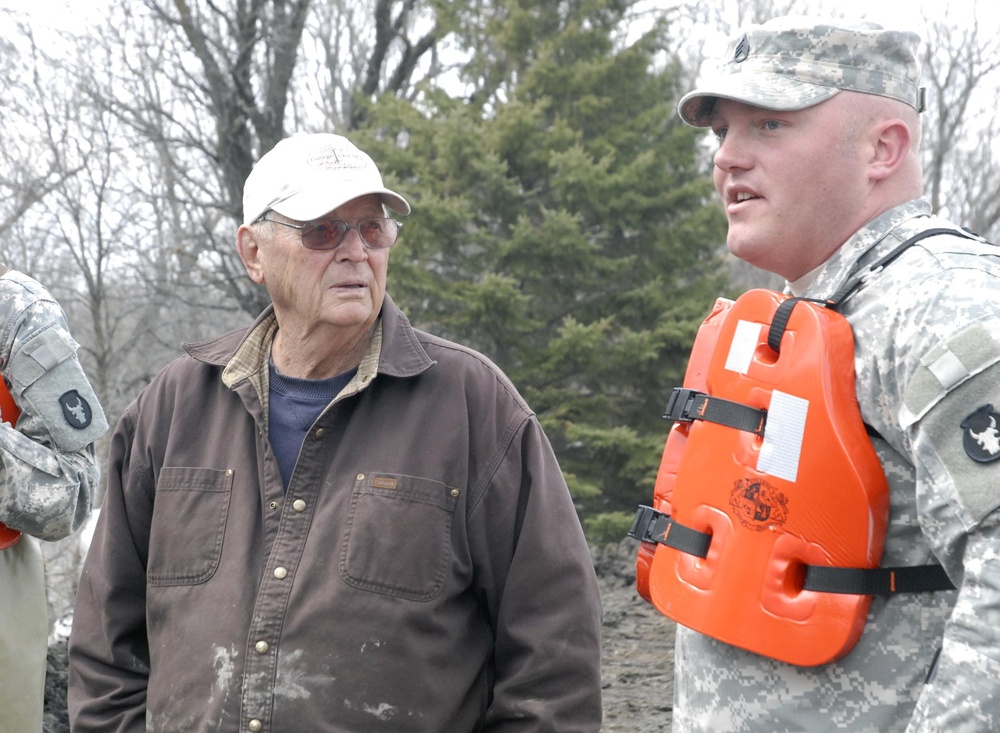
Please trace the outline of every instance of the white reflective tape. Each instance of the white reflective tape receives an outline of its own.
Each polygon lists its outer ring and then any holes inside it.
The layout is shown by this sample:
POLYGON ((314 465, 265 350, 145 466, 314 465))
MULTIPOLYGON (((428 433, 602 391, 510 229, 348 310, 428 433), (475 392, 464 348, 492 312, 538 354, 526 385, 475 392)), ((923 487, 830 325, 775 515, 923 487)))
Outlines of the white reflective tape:
POLYGON ((737 324, 727 357, 725 369, 746 375, 759 342, 762 325, 754 322, 740 320, 737 324))
POLYGON ((792 482, 796 481, 804 435, 804 431, 809 401, 774 389, 768 410, 764 436, 758 459, 757 470, 792 482))

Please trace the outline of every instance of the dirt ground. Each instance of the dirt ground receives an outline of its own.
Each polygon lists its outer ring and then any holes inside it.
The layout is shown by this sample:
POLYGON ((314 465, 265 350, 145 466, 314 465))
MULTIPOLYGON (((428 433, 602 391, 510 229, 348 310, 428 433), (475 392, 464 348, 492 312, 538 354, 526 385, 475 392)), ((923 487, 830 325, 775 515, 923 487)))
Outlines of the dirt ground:
POLYGON ((635 590, 635 557, 638 545, 635 541, 625 540, 619 545, 595 551, 594 556, 604 607, 603 660, 602 664, 604 719, 603 731, 607 733, 662 733, 670 730, 673 704, 673 664, 674 622, 660 614, 640 597, 635 590))
MULTIPOLYGON (((635 590, 635 556, 637 544, 627 539, 619 545, 593 551, 604 607, 603 671, 604 731, 608 733, 659 733, 669 730, 672 718, 673 654, 674 625, 639 597, 635 590)), ((62 642, 50 646, 44 733, 70 733, 66 710, 66 644, 62 642)))

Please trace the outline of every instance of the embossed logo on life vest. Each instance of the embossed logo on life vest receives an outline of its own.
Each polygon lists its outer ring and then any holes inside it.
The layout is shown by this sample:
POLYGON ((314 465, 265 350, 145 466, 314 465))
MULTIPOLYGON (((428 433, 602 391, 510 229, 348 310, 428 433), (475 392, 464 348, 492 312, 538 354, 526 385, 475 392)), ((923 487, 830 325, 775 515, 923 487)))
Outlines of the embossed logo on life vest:
POLYGON ((786 496, 762 479, 745 479, 737 480, 730 496, 730 504, 737 519, 746 527, 755 531, 763 531, 776 524, 782 524, 787 520, 788 508, 788 501, 786 496))
POLYGON ((963 430, 963 446, 967 454, 975 461, 984 463, 1000 459, 1000 416, 995 412, 992 404, 987 404, 980 407, 964 419, 959 425, 963 430))

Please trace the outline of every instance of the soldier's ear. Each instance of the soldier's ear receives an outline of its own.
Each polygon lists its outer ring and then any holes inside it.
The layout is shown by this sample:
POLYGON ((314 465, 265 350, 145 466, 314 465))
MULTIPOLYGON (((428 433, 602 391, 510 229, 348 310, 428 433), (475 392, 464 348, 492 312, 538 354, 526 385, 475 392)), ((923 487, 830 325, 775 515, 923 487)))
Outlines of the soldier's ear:
POLYGON ((873 141, 872 154, 868 164, 870 180, 882 180, 889 177, 901 167, 907 159, 911 151, 911 132, 908 125, 901 119, 896 118, 881 121, 873 129, 873 141))

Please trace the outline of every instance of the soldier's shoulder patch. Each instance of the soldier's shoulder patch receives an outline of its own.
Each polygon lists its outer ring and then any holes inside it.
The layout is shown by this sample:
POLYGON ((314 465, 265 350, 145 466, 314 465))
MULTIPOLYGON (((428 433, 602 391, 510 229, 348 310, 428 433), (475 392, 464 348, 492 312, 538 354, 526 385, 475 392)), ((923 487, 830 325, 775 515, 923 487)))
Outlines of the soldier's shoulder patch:
POLYGON ((967 455, 975 461, 985 463, 1000 459, 1000 416, 995 412, 992 404, 985 404, 968 415, 960 424, 963 431, 963 446, 967 455))
POLYGON ((59 401, 66 422, 72 427, 81 430, 85 429, 91 424, 93 417, 93 411, 88 401, 75 389, 65 392, 60 396, 59 401))

